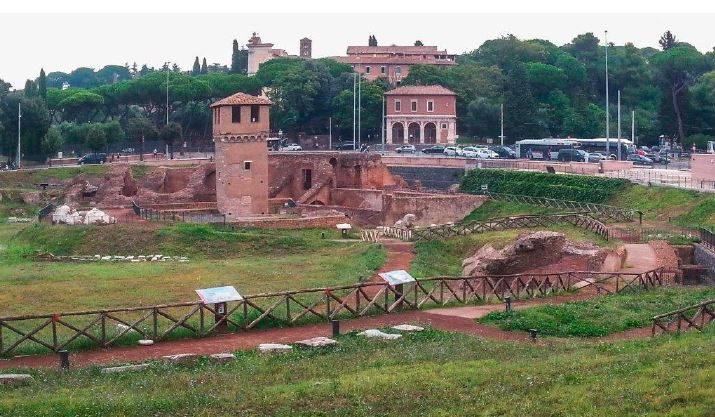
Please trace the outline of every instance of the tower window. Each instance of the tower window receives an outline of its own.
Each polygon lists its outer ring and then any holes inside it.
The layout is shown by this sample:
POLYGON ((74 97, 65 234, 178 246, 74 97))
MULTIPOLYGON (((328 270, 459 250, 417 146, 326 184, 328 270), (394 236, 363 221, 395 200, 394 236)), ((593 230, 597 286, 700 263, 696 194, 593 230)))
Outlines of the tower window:
POLYGON ((429 112, 433 112, 434 110, 434 102, 430 100, 431 101, 427 101, 427 111, 429 112))
POLYGON ((244 170, 249 171, 251 169, 251 165, 252 161, 244 161, 244 170))
POLYGON ((370 74, 371 70, 371 67, 370 66, 366 66, 365 69, 367 74, 370 74))
POLYGON ((386 68, 385 66, 381 66, 381 74, 385 74, 386 72, 386 68))
POLYGON ((260 105, 251 105, 251 121, 254 122, 259 122, 260 120, 260 105))
POLYGON ((396 100, 395 103, 395 110, 396 112, 400 112, 401 110, 401 102, 400 100, 396 100))
POLYGON ((232 111, 232 123, 241 123, 241 106, 233 106, 231 107, 232 111))
POLYGON ((411 103, 411 110, 412 112, 416 112, 417 110, 417 102, 416 100, 412 100, 411 103))

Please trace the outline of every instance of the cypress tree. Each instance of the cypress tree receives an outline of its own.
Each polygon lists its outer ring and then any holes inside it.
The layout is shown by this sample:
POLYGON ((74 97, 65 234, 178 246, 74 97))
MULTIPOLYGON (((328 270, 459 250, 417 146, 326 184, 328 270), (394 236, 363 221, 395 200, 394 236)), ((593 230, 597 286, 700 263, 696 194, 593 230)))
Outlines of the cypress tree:
POLYGON ((40 72, 40 75, 38 81, 38 88, 39 96, 44 100, 46 100, 47 94, 47 86, 46 75, 43 68, 42 68, 40 72))
POLYGON ((199 59, 197 55, 195 58, 195 60, 193 66, 193 68, 191 74, 193 75, 197 75, 201 73, 201 67, 199 63, 199 59))
POLYGON ((33 81, 28 79, 25 84, 24 91, 24 92, 25 97, 32 98, 30 97, 35 97, 37 92, 36 85, 33 81))
POLYGON ((233 73, 239 73, 240 71, 240 60, 238 43, 236 39, 234 39, 233 42, 232 55, 231 64, 231 68, 230 72, 233 73))
POLYGON ((200 70, 201 75, 202 74, 204 74, 208 73, 207 64, 206 58, 204 56, 200 70))

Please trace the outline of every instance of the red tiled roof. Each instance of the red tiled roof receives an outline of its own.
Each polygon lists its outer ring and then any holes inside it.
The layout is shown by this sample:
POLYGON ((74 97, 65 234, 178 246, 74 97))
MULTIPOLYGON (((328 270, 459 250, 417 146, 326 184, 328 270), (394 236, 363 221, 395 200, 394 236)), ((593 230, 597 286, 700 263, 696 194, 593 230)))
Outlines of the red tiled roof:
POLYGON ((273 103, 269 100, 263 97, 258 96, 254 96, 241 92, 240 92, 220 100, 212 104, 211 107, 234 105, 272 105, 273 103))
POLYGON ((383 94, 387 95, 457 95, 454 92, 440 85, 432 85, 428 86, 402 86, 388 91, 383 94))
POLYGON ((447 54, 446 50, 438 50, 436 46, 401 46, 392 45, 388 46, 348 46, 347 50, 347 54, 414 54, 418 55, 429 54, 434 54, 445 55, 447 54))
POLYGON ((384 56, 369 56, 349 55, 351 56, 336 57, 334 58, 340 62, 351 64, 380 64, 403 65, 430 64, 428 65, 456 65, 456 62, 452 60, 440 59, 436 59, 432 57, 426 59, 421 56, 392 56, 388 57, 384 56))

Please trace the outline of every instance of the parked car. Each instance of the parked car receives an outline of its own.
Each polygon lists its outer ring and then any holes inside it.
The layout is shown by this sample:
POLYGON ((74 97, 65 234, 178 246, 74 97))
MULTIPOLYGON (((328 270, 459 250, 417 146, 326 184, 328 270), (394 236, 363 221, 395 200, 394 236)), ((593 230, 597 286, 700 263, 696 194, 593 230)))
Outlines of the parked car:
POLYGON ((465 156, 464 149, 466 148, 462 147, 459 147, 459 146, 455 148, 456 150, 456 156, 464 157, 465 156))
POLYGON ((416 149, 414 145, 405 145, 398 147, 395 151, 398 153, 415 153, 416 149))
POLYGON ((281 148, 280 150, 283 151, 298 151, 302 150, 302 147, 300 145, 294 144, 290 144, 286 146, 281 148))
POLYGON ((443 152, 444 152, 445 155, 450 156, 457 156, 458 152, 457 154, 458 148, 456 147, 446 147, 443 152))
POLYGON ((339 143, 333 147, 336 150, 354 150, 355 148, 354 143, 352 142, 341 142, 343 143, 339 143))
POLYGON ((486 148, 472 147, 465 147, 463 150, 464 156, 470 158, 479 158, 481 159, 496 158, 497 154, 490 150, 486 148))
POLYGON ((516 159, 516 152, 512 149, 506 146, 495 146, 489 149, 497 154, 499 158, 510 159, 516 159))
POLYGON ((598 163, 599 161, 608 159, 606 155, 602 153, 598 152, 590 152, 592 153, 588 153, 588 162, 593 162, 598 163))
POLYGON ((107 159, 107 155, 104 153, 90 153, 86 154, 78 159, 78 165, 91 164, 104 164, 107 159))
POLYGON ((585 151, 578 149, 562 149, 558 151, 557 160, 561 162, 586 162, 588 159, 588 155, 585 151))
POLYGON ((651 166, 653 165, 653 161, 651 159, 641 155, 635 154, 630 154, 632 155, 628 155, 627 159, 628 161, 632 161, 634 165, 638 165, 651 166))
POLYGON ((422 150, 423 153, 428 154, 443 154, 445 150, 445 147, 440 145, 435 145, 430 147, 429 147, 422 150))

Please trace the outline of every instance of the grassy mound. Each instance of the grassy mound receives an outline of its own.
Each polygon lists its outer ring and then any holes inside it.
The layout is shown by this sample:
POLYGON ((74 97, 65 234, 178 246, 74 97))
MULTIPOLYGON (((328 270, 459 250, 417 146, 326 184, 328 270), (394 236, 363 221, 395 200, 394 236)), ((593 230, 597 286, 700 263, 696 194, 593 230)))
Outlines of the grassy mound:
POLYGON ((181 255, 219 259, 244 254, 288 254, 301 253, 334 245, 330 240, 339 238, 337 231, 324 229, 281 230, 261 229, 227 229, 217 225, 186 224, 164 225, 143 223, 105 226, 53 226, 45 224, 34 224, 20 231, 11 241, 12 245, 25 247, 29 250, 50 252, 56 255, 97 254, 130 255, 159 253, 169 255, 181 255))
POLYGON ((143 371, 121 374, 100 374, 97 369, 74 370, 69 372, 50 370, 33 371, 36 383, 15 389, 0 387, 0 415, 61 417, 65 416, 114 417, 130 415, 173 416, 405 416, 498 416, 511 417, 534 416, 671 416, 710 417, 715 409, 715 356, 711 353, 715 338, 715 326, 709 326, 705 333, 691 332, 678 336, 598 345, 576 341, 545 346, 528 343, 502 343, 430 330, 390 342, 376 342, 352 335, 340 336, 338 346, 325 349, 300 349, 283 355, 262 355, 255 352, 239 352, 237 360, 226 364, 212 364, 202 360, 196 365, 176 366, 156 364, 143 371))
POLYGON ((476 169, 468 172, 463 178, 461 186, 462 191, 472 193, 480 193, 482 185, 487 185, 490 192, 509 194, 515 194, 575 201, 595 203, 604 203, 619 192, 625 190, 630 184, 627 180, 592 176, 560 174, 558 175, 545 173, 516 171, 495 169, 476 169))
POLYGON ((482 323, 494 324, 505 330, 521 330, 538 329, 541 334, 549 336, 564 336, 589 337, 602 336, 631 329, 650 325, 653 316, 698 303, 706 299, 715 297, 715 288, 697 288, 680 287, 676 288, 659 288, 648 290, 635 290, 600 297, 586 301, 572 302, 557 306, 547 305, 509 312, 493 312, 481 319, 482 323))

